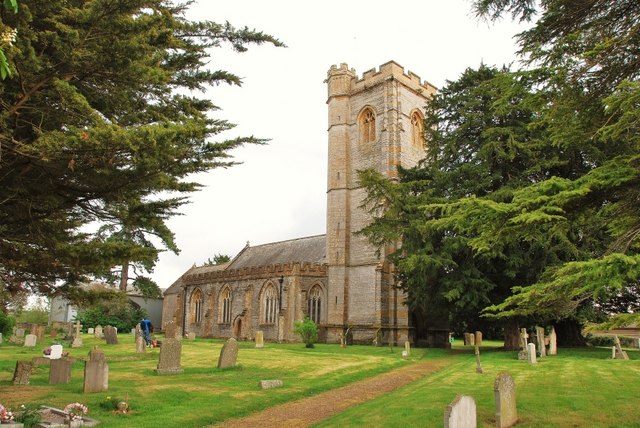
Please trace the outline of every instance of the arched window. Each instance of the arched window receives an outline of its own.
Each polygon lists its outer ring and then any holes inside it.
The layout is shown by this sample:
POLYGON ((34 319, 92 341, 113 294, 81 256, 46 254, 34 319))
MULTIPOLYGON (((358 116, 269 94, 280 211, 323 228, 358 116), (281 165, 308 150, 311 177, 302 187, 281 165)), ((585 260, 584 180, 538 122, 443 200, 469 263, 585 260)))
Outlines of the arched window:
POLYGON ((424 147, 424 119, 418 110, 411 113, 411 129, 412 143, 419 147, 424 147))
POLYGON ((310 291, 308 297, 308 314, 309 318, 317 324, 321 323, 322 315, 322 292, 321 288, 316 284, 310 291))
POLYGON ((367 107, 360 113, 358 122, 360 135, 360 142, 363 143, 374 142, 376 139, 376 118, 375 113, 372 108, 367 107))
POLYGON ((203 309, 203 295, 201 290, 198 288, 192 292, 190 300, 190 305, 191 323, 198 323, 202 321, 203 309))
POLYGON ((220 294, 219 303, 219 323, 231 323, 231 303, 232 303, 230 287, 226 287, 220 294))
POLYGON ((265 324, 275 323, 277 314, 277 294, 275 288, 272 284, 268 284, 263 290, 261 296, 261 323, 267 323, 265 324))

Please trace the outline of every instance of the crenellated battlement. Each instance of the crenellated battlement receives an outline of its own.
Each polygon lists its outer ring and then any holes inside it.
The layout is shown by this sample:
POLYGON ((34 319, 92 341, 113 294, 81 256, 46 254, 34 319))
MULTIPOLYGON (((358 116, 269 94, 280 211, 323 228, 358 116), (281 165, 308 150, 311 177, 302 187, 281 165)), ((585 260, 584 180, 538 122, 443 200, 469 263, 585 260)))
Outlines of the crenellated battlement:
POLYGON ((285 276, 299 275, 300 276, 311 276, 315 277, 322 276, 326 276, 327 269, 327 265, 323 264, 306 262, 297 262, 291 263, 277 264, 219 271, 212 271, 204 273, 190 274, 185 274, 182 278, 184 286, 207 283, 208 282, 217 282, 264 277, 285 276))

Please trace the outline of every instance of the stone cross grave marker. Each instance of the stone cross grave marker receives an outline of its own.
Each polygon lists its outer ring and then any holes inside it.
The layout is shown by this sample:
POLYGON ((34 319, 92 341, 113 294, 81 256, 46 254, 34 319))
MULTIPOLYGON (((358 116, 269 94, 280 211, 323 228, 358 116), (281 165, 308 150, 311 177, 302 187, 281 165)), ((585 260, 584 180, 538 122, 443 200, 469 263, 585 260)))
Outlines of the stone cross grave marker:
POLYGON ((217 368, 223 368, 233 367, 236 365, 238 352, 238 345, 237 341, 233 338, 229 338, 225 343, 222 348, 219 356, 217 368))
POLYGON ((464 395, 458 395, 445 410, 444 417, 444 428, 477 428, 477 420, 476 403, 472 397, 464 395))
POLYGON ((104 353, 95 347, 89 354, 89 360, 85 361, 84 376, 84 382, 83 393, 89 393, 108 391, 108 382, 109 368, 104 353))
POLYGON ((24 347, 35 347, 37 342, 37 336, 32 334, 27 334, 25 337, 24 343, 24 347))
POLYGON ((117 330, 112 326, 106 326, 104 329, 104 337, 106 341, 107 344, 118 344, 117 330))
POLYGON ((75 328, 73 341, 71 345, 71 348, 79 348, 83 346, 83 343, 81 335, 81 326, 79 321, 78 320, 75 324, 75 328))
POLYGON ((264 336, 263 331, 256 331, 255 340, 255 348, 263 348, 264 346, 264 336))
POLYGON ((497 375, 494 385, 494 393, 496 409, 496 424, 498 428, 504 428, 513 426, 518 421, 516 402, 516 390, 514 381, 511 375, 506 372, 502 372, 497 375))
POLYGON ((101 325, 97 325, 95 328, 94 333, 94 337, 97 339, 102 339, 103 337, 103 328, 101 325))
POLYGON ((552 325, 551 330, 549 336, 549 355, 557 355, 557 337, 556 332, 554 327, 552 325))
POLYGON ((537 348, 541 358, 546 356, 545 337, 545 331, 544 327, 536 326, 536 330, 537 348))
POLYGON ((533 364, 537 363, 536 348, 535 344, 533 343, 529 343, 528 346, 528 362, 532 364, 533 364))
POLYGON ((475 345, 479 347, 480 346, 482 346, 482 336, 483 336, 481 331, 476 331, 474 335, 475 335, 475 345))
POLYGON ((521 349, 518 354, 518 359, 521 360, 527 360, 528 358, 528 336, 527 332, 525 328, 521 328, 520 333, 520 343, 521 349))
POLYGON ((65 358, 59 358, 61 359, 51 360, 50 365, 49 380, 49 384, 58 384, 69 383, 71 379, 71 374, 72 360, 65 358))
POLYGON ((16 363, 13 379, 12 381, 13 385, 28 385, 30 381, 30 377, 33 367, 32 362, 28 361, 20 361, 19 359, 16 363))
POLYGON ((175 338, 167 338, 161 343, 159 361, 155 372, 159 375, 164 375, 179 374, 184 372, 181 366, 181 354, 182 342, 175 338))

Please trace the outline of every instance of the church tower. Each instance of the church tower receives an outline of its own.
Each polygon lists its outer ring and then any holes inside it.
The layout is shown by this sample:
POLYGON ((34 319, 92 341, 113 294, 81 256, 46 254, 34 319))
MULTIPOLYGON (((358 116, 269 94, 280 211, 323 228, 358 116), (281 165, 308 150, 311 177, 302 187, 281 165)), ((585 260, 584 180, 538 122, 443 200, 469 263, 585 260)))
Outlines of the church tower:
POLYGON ((393 286, 392 268, 386 259, 384 249, 377 255, 377 249, 356 233, 370 223, 371 218, 360 206, 366 194, 358 182, 357 171, 372 168, 391 178, 397 177, 397 166, 412 167, 425 156, 423 129, 423 108, 437 89, 410 72, 405 75, 404 68, 392 61, 381 65, 379 71, 372 69, 358 79, 354 70, 344 65, 330 67, 326 81, 328 88, 328 162, 326 256, 328 264, 327 342, 337 342, 344 333, 356 342, 401 343, 410 339, 409 317, 403 294, 393 286))

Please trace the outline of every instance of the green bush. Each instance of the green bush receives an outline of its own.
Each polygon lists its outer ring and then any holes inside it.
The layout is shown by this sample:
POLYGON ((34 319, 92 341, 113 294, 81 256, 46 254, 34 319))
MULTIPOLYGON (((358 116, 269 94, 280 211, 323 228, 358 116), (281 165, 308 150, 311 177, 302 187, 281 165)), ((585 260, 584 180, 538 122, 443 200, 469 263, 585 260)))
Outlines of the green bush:
POLYGON ((8 338, 12 333, 16 322, 14 318, 5 313, 0 310, 0 333, 4 336, 2 337, 8 338))
POLYGON ((313 348, 314 344, 317 340, 318 336, 318 329, 316 324, 309 318, 305 317, 304 321, 298 321, 294 323, 294 332, 300 336, 302 340, 305 344, 307 348, 313 348))
POLYGON ((81 309, 75 318, 86 328, 98 325, 104 326, 109 325, 116 327, 120 331, 128 331, 133 328, 142 319, 147 317, 146 311, 138 307, 130 301, 125 293, 115 292, 104 293, 101 299, 95 301, 81 309))

